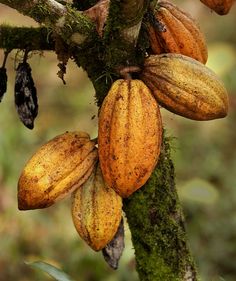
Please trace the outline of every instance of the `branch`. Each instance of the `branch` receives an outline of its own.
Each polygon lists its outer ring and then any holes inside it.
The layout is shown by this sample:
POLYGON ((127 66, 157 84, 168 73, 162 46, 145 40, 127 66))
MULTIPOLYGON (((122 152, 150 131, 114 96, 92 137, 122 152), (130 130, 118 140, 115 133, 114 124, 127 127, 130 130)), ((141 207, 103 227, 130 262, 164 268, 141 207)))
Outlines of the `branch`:
POLYGON ((0 3, 4 4, 14 9, 27 16, 29 16, 34 19, 38 22, 41 23, 45 23, 47 19, 51 22, 56 22, 58 19, 66 14, 66 7, 56 1, 52 0, 47 0, 43 1, 39 0, 31 0, 33 1, 27 0, 1 0, 0 3))
POLYGON ((47 27, 52 28, 54 32, 61 36, 64 41, 69 44, 76 45, 80 45, 89 40, 96 34, 95 26, 87 16, 80 12, 76 11, 72 9, 68 6, 64 6, 56 1, 52 0, 14 0, 16 1, 8 0, 0 0, 0 3, 4 4, 10 7, 15 9, 21 13, 32 18, 39 23, 43 24, 47 27))
MULTIPOLYGON (((109 15, 106 23, 106 27, 104 33, 104 37, 105 53, 104 57, 106 68, 110 73, 115 73, 116 75, 115 79, 120 76, 119 70, 123 67, 130 66, 135 66, 139 65, 143 62, 144 54, 138 53, 136 47, 137 40, 138 38, 142 20, 145 13, 150 0, 110 0, 109 15)), ((98 98, 98 104, 100 105, 103 99, 98 98)), ((97 91, 97 88, 95 83, 95 87, 97 91)))
POLYGON ((135 249, 136 260, 137 264, 136 266, 141 281, 194 281, 198 280, 195 266, 189 251, 182 212, 175 186, 174 167, 170 155, 169 140, 165 138, 162 152, 156 168, 148 182, 140 190, 136 192, 130 197, 124 201, 124 208, 132 236, 133 245, 135 249))
POLYGON ((109 36, 111 32, 112 34, 116 31, 118 31, 120 36, 126 41, 135 46, 136 44, 143 16, 149 4, 149 0, 126 0, 122 1, 116 0, 111 0, 110 8, 109 10, 108 27, 106 32, 109 36))
POLYGON ((47 28, 43 27, 36 28, 30 27, 15 27, 7 25, 0 25, 0 48, 2 48, 8 50, 16 49, 39 50, 54 50, 55 46, 53 41, 50 35, 48 35, 48 31, 47 28))

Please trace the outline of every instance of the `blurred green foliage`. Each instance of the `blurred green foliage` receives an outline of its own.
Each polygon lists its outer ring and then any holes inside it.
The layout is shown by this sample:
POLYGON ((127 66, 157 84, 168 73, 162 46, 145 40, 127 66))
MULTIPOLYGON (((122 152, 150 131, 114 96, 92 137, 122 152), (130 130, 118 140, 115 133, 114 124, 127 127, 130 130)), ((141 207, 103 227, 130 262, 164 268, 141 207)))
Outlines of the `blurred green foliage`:
POLYGON ((73 281, 69 276, 60 269, 55 266, 52 265, 44 262, 38 261, 34 261, 36 262, 29 263, 27 262, 26 264, 36 269, 38 269, 48 274, 54 278, 55 280, 60 281, 73 281))
MULTIPOLYGON (((70 61, 65 78, 68 85, 64 85, 56 75, 58 71, 56 57, 53 53, 35 54, 29 61, 38 92, 39 106, 39 115, 36 120, 34 130, 30 131, 21 124, 14 107, 13 98, 15 66, 20 59, 20 55, 13 52, 7 62, 8 78, 8 90, 0 106, 0 272, 0 281, 12 281, 53 280, 40 272, 25 265, 24 261, 42 260, 61 268, 75 281, 134 281, 138 280, 135 270, 134 255, 130 239, 130 234, 126 224, 126 248, 121 260, 119 269, 115 272, 108 268, 103 259, 101 253, 95 253, 81 240, 74 229, 70 214, 70 197, 45 210, 22 212, 17 210, 17 180, 25 163, 38 147, 54 136, 69 130, 83 130, 89 132, 93 138, 97 136, 97 109, 94 103, 94 91, 85 73, 70 61)), ((170 135, 176 138, 172 145, 179 193, 185 212, 187 229, 191 248, 198 265, 203 281, 236 281, 236 129, 236 34, 235 27, 236 7, 225 17, 215 15, 199 1, 189 0, 185 1, 177 1, 181 7, 189 11, 200 23, 201 29, 205 32, 209 48, 209 59, 208 64, 224 81, 230 96, 230 115, 225 119, 207 122, 196 122, 179 117, 162 109, 163 122, 170 135)), ((34 24, 31 20, 20 15, 0 4, 0 21, 10 20, 14 24, 34 24)), ((0 64, 2 59, 1 51, 0 64)))

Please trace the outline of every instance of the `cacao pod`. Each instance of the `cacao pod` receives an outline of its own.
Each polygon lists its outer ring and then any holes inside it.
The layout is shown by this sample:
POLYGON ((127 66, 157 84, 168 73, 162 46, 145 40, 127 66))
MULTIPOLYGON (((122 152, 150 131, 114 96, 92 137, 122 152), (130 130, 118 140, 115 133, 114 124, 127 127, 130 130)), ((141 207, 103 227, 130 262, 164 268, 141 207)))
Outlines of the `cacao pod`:
POLYGON ((15 99, 15 105, 20 119, 27 128, 32 129, 34 128, 34 121, 38 113, 38 108, 37 91, 35 86, 34 83, 31 72, 31 68, 29 64, 25 62, 19 64, 16 71, 15 86, 14 91, 15 91, 14 95, 15 99))
POLYGON ((57 201, 63 198, 68 194, 72 192, 86 181, 90 175, 97 160, 97 149, 94 142, 90 140, 89 135, 83 132, 67 132, 54 138, 42 146, 31 158, 26 165, 19 179, 18 186, 18 206, 20 210, 24 210, 42 208, 48 207, 57 201))
POLYGON ((200 0, 200 1, 211 9, 215 11, 217 14, 222 15, 227 15, 230 10, 233 4, 234 0, 200 0))
POLYGON ((165 108, 172 112, 190 119, 199 120, 208 120, 226 117, 228 110, 228 97, 227 92, 223 84, 216 75, 216 74, 204 65, 197 61, 189 57, 178 54, 164 54, 162 55, 153 55, 145 60, 144 68, 142 73, 141 78, 151 90, 157 101, 165 108))
POLYGON ((97 166, 89 178, 80 188, 76 190, 72 196, 72 216, 75 227, 81 237, 93 250, 98 251, 102 249, 112 240, 116 233, 120 223, 122 214, 122 200, 120 196, 105 183, 99 166, 97 166))
POLYGON ((160 23, 164 26, 165 30, 161 30, 153 25, 149 24, 148 28, 150 43, 153 54, 170 53, 179 53, 193 58, 205 64, 207 60, 208 54, 207 47, 205 41, 204 35, 200 30, 198 25, 191 16, 187 13, 183 11, 174 4, 167 1, 158 1, 158 7, 155 13, 155 17, 159 23, 160 23))
POLYGON ((141 80, 125 80, 121 79, 114 82, 106 97, 103 102, 99 116, 98 149, 100 164, 105 181, 122 197, 127 197, 142 186, 143 186, 150 176, 157 162, 160 153, 162 130, 162 125, 159 107, 146 85, 141 80))

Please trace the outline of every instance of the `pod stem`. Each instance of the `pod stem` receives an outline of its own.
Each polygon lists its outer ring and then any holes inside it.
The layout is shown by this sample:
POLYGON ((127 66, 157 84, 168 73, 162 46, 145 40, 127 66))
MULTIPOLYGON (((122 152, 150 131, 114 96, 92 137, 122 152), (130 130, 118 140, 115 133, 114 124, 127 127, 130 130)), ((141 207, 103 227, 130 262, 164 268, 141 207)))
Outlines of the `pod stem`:
POLYGON ((129 66, 125 67, 122 67, 119 71, 120 75, 125 79, 127 80, 131 80, 132 78, 132 73, 134 73, 141 72, 141 71, 140 67, 136 66, 129 66))

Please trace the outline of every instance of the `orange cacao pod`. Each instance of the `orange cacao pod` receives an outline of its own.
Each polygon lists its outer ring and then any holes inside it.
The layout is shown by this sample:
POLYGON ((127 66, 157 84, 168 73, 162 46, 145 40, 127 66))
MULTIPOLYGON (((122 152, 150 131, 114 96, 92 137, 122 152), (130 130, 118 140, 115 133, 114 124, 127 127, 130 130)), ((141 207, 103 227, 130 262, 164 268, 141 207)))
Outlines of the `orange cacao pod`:
POLYGON ((122 197, 127 197, 142 186, 143 186, 150 176, 157 162, 160 151, 162 131, 162 126, 159 107, 146 85, 141 80, 123 80, 121 79, 114 82, 102 105, 99 117, 98 146, 99 159, 103 175, 106 182, 122 197))
POLYGON ((122 212, 122 199, 118 194, 105 183, 99 166, 97 166, 87 181, 78 189, 74 193, 72 197, 72 216, 75 227, 81 237, 90 247, 96 251, 103 249, 113 238, 115 235, 121 220, 122 212))
POLYGON ((228 110, 228 97, 227 92, 223 84, 219 79, 214 72, 201 63, 189 57, 178 54, 164 54, 162 55, 153 55, 145 60, 144 68, 142 73, 141 78, 151 90, 157 101, 164 107, 172 112, 185 117, 196 120, 208 120, 226 117, 228 110))
POLYGON ((233 4, 234 0, 200 0, 200 1, 211 9, 215 11, 217 14, 222 15, 226 15, 230 10, 233 4))
POLYGON ((42 146, 31 158, 26 165, 19 179, 18 186, 18 206, 20 210, 24 210, 42 208, 48 207, 72 192, 86 181, 90 175, 97 160, 97 149, 95 146, 95 142, 91 141, 88 134, 83 132, 67 132, 54 138, 42 146))
POLYGON ((191 16, 187 13, 183 11, 174 4, 167 1, 158 1, 158 7, 155 12, 155 16, 158 21, 164 26, 165 30, 161 31, 156 27, 149 24, 148 29, 151 48, 154 54, 169 53, 179 53, 193 58, 205 64, 207 60, 208 54, 204 36, 200 30, 198 25, 191 16))

